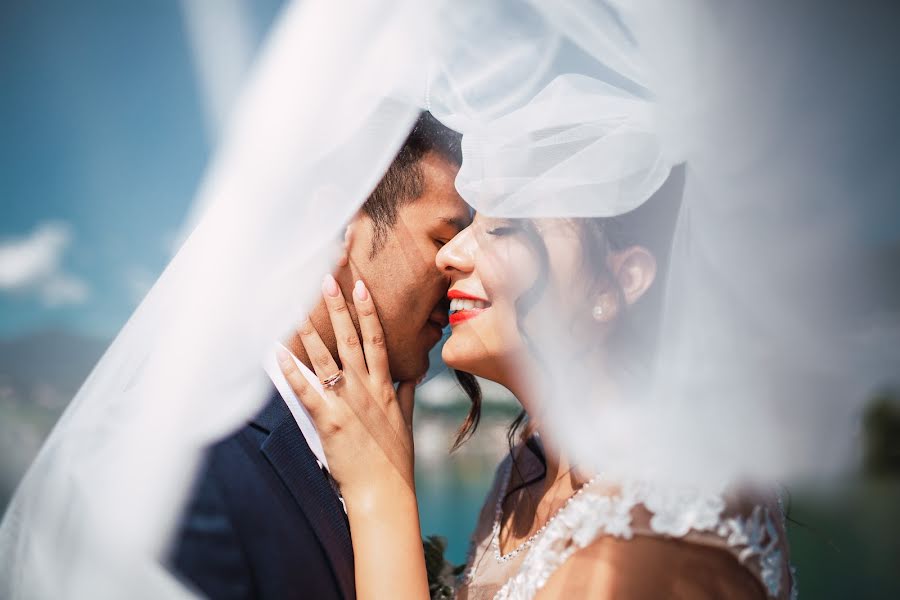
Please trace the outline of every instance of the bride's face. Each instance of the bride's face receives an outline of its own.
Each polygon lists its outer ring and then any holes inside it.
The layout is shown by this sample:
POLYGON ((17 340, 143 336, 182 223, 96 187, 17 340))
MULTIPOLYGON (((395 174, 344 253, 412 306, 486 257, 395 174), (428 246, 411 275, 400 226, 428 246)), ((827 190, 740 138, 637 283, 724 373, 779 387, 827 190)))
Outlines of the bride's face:
POLYGON ((550 318, 560 325, 584 315, 586 289, 578 283, 583 266, 582 246, 571 222, 561 219, 527 221, 491 218, 477 214, 472 224, 441 249, 437 256, 437 265, 451 280, 448 296, 451 300, 450 319, 452 334, 443 347, 442 357, 448 366, 496 381, 508 387, 516 387, 516 374, 526 373, 535 357, 528 351, 523 331, 534 331, 535 320, 550 318), (544 257, 538 247, 547 249, 544 257), (536 244, 534 235, 541 237, 536 244))

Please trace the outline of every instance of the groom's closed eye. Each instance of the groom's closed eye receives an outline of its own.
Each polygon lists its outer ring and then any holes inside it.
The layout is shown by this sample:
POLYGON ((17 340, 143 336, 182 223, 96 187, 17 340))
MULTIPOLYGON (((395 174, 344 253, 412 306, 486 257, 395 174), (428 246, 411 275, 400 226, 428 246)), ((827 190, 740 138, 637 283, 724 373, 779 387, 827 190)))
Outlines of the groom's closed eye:
POLYGON ((432 238, 439 249, 445 245, 462 230, 466 228, 467 224, 463 219, 451 217, 439 217, 436 221, 436 225, 432 232, 432 238))

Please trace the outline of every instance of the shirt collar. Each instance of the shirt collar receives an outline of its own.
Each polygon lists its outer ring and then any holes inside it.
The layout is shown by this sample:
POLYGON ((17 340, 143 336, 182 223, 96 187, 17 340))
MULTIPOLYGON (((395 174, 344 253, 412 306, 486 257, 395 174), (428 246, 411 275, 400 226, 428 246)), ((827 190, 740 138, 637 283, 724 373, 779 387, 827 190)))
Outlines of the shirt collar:
POLYGON ((284 376, 276 358, 276 349, 280 347, 288 351, 301 373, 307 380, 316 392, 324 395, 324 388, 316 375, 283 345, 279 343, 268 353, 264 362, 264 368, 293 416, 310 449, 316 457, 320 467, 328 468, 327 462, 320 438, 316 430, 311 417, 296 395, 284 376))

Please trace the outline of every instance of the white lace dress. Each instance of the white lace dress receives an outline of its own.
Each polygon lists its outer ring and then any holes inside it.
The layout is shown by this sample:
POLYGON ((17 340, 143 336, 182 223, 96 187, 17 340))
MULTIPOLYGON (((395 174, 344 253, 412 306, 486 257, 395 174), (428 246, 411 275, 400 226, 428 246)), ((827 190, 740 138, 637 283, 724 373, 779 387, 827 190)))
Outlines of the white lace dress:
MULTIPOLYGON (((500 467, 473 537, 466 568, 457 590, 457 598, 468 600, 507 599, 531 599, 542 589, 553 573, 574 554, 604 536, 627 540, 640 536, 685 542, 727 553, 759 583, 762 591, 759 596, 780 600, 797 597, 789 560, 783 513, 779 501, 752 501, 746 496, 702 495, 686 490, 665 490, 637 483, 617 484, 611 494, 609 483, 597 478, 578 491, 537 533, 516 549, 502 556, 499 543, 499 532, 502 515, 501 500, 505 497, 513 462, 508 458, 500 467)), ((529 452, 520 453, 520 463, 529 452)))

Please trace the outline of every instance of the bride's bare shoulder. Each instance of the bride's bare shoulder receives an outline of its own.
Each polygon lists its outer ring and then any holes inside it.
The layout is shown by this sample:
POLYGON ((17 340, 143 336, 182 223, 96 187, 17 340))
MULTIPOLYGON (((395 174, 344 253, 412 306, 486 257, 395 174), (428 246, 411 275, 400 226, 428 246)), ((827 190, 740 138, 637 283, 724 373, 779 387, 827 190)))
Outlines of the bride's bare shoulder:
POLYGON ((558 598, 596 598, 635 599, 657 597, 680 599, 694 599, 761 600, 767 597, 758 579, 730 553, 722 549, 696 544, 677 539, 637 535, 630 539, 602 536, 575 553, 553 573, 537 597, 541 599, 558 598))
POLYGON ((573 554, 561 553, 562 562, 548 579, 539 597, 633 598, 656 597, 676 598, 785 599, 791 596, 793 586, 781 508, 776 498, 764 493, 747 490, 712 496, 664 488, 640 487, 612 492, 596 486, 585 501, 600 500, 594 511, 581 511, 585 516, 563 542, 573 554), (601 500, 617 497, 622 500, 614 514, 628 509, 627 527, 615 520, 590 518, 605 506, 615 506, 601 500))

